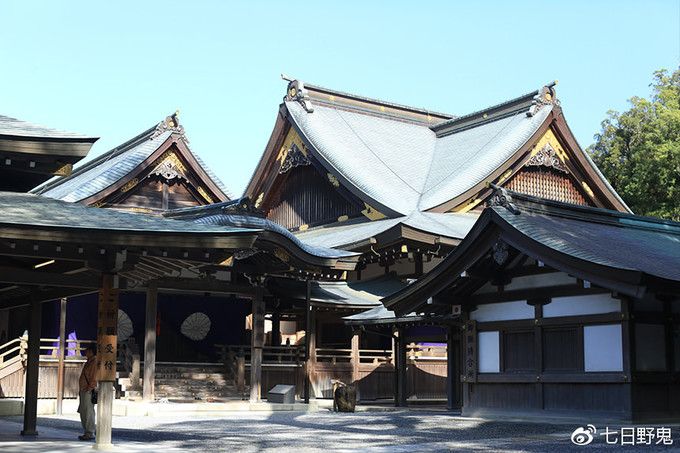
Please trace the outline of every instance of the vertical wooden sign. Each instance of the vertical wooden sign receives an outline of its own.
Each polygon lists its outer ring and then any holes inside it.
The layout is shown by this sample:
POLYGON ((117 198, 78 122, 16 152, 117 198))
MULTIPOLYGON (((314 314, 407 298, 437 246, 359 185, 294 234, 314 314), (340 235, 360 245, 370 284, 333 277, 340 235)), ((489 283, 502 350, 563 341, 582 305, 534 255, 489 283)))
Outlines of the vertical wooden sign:
POLYGON ((477 333, 476 322, 473 320, 469 320, 464 325, 465 363, 465 372, 463 378, 465 382, 476 382, 477 378, 478 357, 477 348, 477 333))
POLYGON ((115 381, 116 377, 117 341, 117 330, 119 295, 119 289, 114 286, 114 275, 110 274, 102 274, 102 284, 99 293, 98 318, 97 352, 98 366, 98 377, 99 381, 115 381))

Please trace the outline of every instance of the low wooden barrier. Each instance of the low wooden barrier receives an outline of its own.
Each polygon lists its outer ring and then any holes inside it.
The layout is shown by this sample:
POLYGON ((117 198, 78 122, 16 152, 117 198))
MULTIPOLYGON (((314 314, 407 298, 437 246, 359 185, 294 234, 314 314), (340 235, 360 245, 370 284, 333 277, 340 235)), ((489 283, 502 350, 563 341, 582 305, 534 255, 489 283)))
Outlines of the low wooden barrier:
MULTIPOLYGON (((25 371, 27 356, 28 340, 27 336, 22 336, 0 346, 0 398, 19 398, 24 396, 25 386, 25 371)), ((40 343, 40 350, 38 398, 56 398, 59 386, 58 371, 59 366, 58 345, 59 339, 43 338, 40 343)), ((96 343, 91 340, 73 340, 67 339, 65 345, 63 392, 63 398, 76 398, 78 394, 78 381, 82 367, 86 359, 82 354, 89 344, 96 343), (68 355, 70 350, 72 355, 68 355)))
MULTIPOLYGON (((392 350, 360 349, 354 353, 352 349, 332 348, 317 348, 311 371, 311 391, 314 398, 332 398, 332 380, 358 384, 359 399, 366 400, 392 399, 394 395, 394 366, 392 350)), ((447 365, 446 360, 446 345, 420 345, 413 343, 407 346, 407 397, 419 400, 446 400, 447 365)), ((294 346, 264 346, 263 351, 262 380, 263 392, 277 384, 295 385, 297 397, 301 397, 305 378, 304 367, 304 347, 294 346)), ((232 379, 239 390, 245 393, 245 387, 249 385, 250 347, 245 345, 216 345, 221 354, 227 376, 232 379)))

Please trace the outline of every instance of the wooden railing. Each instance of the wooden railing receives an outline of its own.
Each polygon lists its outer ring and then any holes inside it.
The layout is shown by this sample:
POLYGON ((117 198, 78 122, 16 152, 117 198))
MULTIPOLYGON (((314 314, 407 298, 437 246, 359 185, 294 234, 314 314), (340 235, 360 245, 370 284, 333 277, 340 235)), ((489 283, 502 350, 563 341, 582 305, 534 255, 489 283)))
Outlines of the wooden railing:
POLYGON ((15 361, 18 356, 21 361, 25 358, 27 343, 27 337, 19 337, 21 338, 16 338, 0 346, 0 368, 3 365, 1 364, 15 361))
MULTIPOLYGON (((95 340, 66 339, 65 343, 64 360, 84 360, 84 352, 90 344, 96 344, 95 340)), ((40 343, 40 351, 41 359, 58 358, 59 348, 59 338, 41 338, 40 343)))
POLYGON ((392 350, 368 349, 359 349, 359 363, 384 364, 393 364, 392 350))
POLYGON ((422 345, 411 343, 407 347, 407 358, 412 361, 441 360, 446 360, 447 356, 447 352, 446 345, 422 345))
POLYGON ((317 363, 329 363, 333 364, 340 363, 351 363, 352 359, 352 349, 326 348, 316 348, 316 359, 317 363))

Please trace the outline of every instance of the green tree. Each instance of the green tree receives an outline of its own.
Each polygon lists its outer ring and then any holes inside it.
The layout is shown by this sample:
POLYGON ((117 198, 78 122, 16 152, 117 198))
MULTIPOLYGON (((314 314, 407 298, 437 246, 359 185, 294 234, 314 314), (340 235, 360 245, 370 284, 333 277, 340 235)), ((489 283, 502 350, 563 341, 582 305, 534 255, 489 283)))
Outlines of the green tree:
POLYGON ((609 111, 605 120, 601 123, 602 129, 600 133, 595 135, 595 143, 588 148, 595 162, 613 186, 636 214, 653 216, 680 221, 680 69, 670 74, 666 69, 654 72, 651 99, 636 97, 630 99, 631 108, 623 113, 609 111))

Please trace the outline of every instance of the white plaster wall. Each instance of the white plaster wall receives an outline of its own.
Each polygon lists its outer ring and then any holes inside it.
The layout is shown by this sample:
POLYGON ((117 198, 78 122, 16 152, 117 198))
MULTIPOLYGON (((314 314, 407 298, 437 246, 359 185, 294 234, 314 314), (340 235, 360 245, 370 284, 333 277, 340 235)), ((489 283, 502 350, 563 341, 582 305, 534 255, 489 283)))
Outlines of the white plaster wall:
POLYGON ((496 373, 500 371, 499 335, 499 331, 492 331, 488 332, 478 332, 478 373, 496 373))
POLYGON ((470 313, 470 319, 480 322, 499 321, 526 319, 534 319, 534 307, 527 304, 525 300, 521 301, 517 301, 497 303, 479 305, 476 310, 470 313))
POLYGON ((623 370, 622 332, 620 323, 610 325, 602 325, 584 326, 584 368, 586 372, 614 372, 623 370))
POLYGON ((610 294, 599 294, 593 295, 574 296, 553 298, 549 304, 543 306, 543 316, 547 318, 552 317, 569 316, 586 315, 617 312, 621 312, 621 305, 619 299, 613 299, 610 294))

